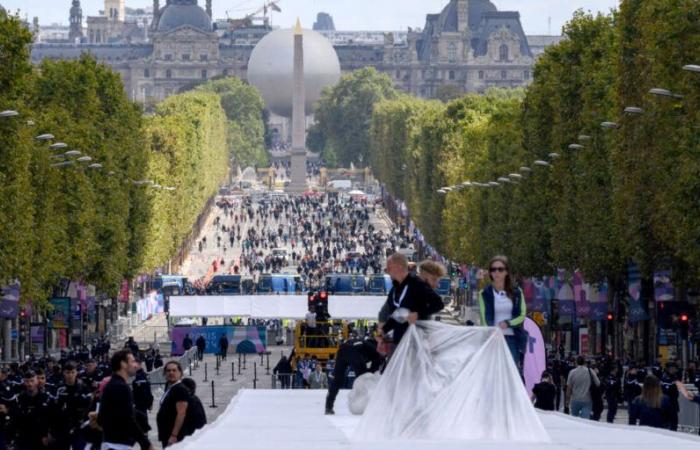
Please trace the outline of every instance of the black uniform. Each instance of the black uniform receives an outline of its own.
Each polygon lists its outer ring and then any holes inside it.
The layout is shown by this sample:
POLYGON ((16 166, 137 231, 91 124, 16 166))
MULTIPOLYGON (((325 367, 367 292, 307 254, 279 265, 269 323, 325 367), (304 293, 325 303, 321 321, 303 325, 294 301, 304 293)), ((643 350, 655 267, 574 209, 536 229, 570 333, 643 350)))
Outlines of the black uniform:
POLYGON ((15 434, 15 440, 18 450, 48 448, 43 445, 42 439, 48 437, 52 425, 51 420, 54 415, 54 406, 49 395, 44 392, 39 391, 33 396, 25 391, 18 395, 17 400, 16 408, 10 412, 15 434))
POLYGON ((343 387, 345 383, 346 371, 351 369, 357 377, 367 372, 374 372, 378 370, 382 361, 382 356, 376 351, 376 342, 372 340, 362 341, 358 339, 350 339, 341 345, 336 356, 336 363, 332 377, 329 381, 329 389, 325 404, 326 413, 332 414, 334 403, 338 393, 339 389, 343 387), (367 363, 371 363, 371 368, 367 368, 367 363))
POLYGON ((140 369, 136 374, 132 383, 132 387, 134 399, 134 405, 136 412, 136 418, 142 430, 149 431, 151 428, 148 422, 148 412, 151 408, 153 403, 153 397, 149 380, 147 375, 143 369, 140 369))
POLYGON ((69 385, 63 384, 57 389, 55 398, 57 415, 56 413, 54 432, 52 433, 57 442, 55 448, 58 449, 80 448, 85 445, 80 432, 81 425, 87 418, 87 413, 92 401, 92 397, 91 390, 79 380, 73 385, 69 385))
POLYGON ((201 335, 196 339, 197 354, 198 352, 197 356, 200 361, 203 359, 204 352, 206 347, 206 342, 205 338, 201 335))
POLYGON ((613 373, 608 376, 605 380, 605 390, 604 392, 608 407, 606 419, 607 423, 613 423, 616 415, 621 394, 621 383, 618 375, 613 373))
MULTIPOLYGON (((428 284, 418 277, 410 273, 401 284, 393 281, 393 286, 389 293, 385 304, 382 310, 388 312, 389 317, 397 308, 405 308, 413 312, 418 313, 418 320, 428 320, 432 314, 439 312, 444 308, 444 304, 441 298, 428 284)), ((383 331, 385 334, 393 330, 393 342, 398 345, 403 335, 408 328, 409 323, 400 323, 390 317, 384 322, 383 331)))
POLYGON ((661 386, 664 394, 669 397, 670 407, 668 422, 669 428, 672 431, 677 431, 678 427, 679 413, 679 392, 677 387, 674 382, 677 381, 677 377, 665 371, 661 379, 661 386))

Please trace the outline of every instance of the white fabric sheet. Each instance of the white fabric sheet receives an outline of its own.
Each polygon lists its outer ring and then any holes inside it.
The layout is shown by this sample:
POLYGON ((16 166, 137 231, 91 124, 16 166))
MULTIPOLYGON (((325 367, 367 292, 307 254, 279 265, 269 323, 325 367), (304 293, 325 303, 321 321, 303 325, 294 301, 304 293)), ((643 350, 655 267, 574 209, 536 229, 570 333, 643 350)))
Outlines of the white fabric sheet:
MULTIPOLYGON (((468 442, 443 438, 428 440, 409 440, 362 442, 353 440, 360 417, 352 415, 348 409, 348 391, 341 389, 336 402, 336 416, 324 416, 325 390, 241 390, 219 418, 168 450, 384 450, 391 449, 430 450, 671 450, 699 450, 700 438, 689 434, 666 432, 650 428, 624 425, 613 425, 574 418, 558 413, 537 412, 552 439, 550 443, 474 441, 468 442)), ((473 430, 474 425, 467 423, 460 426, 473 430)))
MULTIPOLYGON (((171 296, 170 301, 170 317, 228 317, 237 316, 267 319, 294 319, 303 320, 308 310, 308 298, 304 295, 261 295, 257 296, 171 296)), ((378 313, 387 297, 382 296, 340 296, 330 295, 328 302, 329 313, 333 319, 360 320, 365 319, 376 320, 378 313)))
POLYGON ((380 380, 355 432, 355 439, 359 441, 373 441, 407 439, 440 439, 534 442, 550 442, 549 437, 527 395, 502 333, 498 328, 454 326, 432 321, 425 321, 409 327, 380 380))

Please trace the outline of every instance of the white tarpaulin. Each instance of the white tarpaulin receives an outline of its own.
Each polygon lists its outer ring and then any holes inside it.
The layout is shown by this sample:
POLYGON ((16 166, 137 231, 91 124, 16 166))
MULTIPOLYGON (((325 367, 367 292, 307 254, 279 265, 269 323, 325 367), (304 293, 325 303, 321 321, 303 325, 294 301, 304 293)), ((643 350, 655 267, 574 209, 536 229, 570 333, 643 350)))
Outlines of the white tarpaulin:
MULTIPOLYGON (((430 450, 656 450, 697 450, 700 446, 700 439, 696 436, 628 425, 615 425, 574 418, 558 413, 537 412, 551 439, 550 443, 541 443, 518 441, 473 441, 467 442, 441 437, 429 440, 401 439, 390 442, 384 441, 355 441, 356 431, 360 417, 350 414, 347 405, 347 395, 349 391, 343 390, 338 395, 334 416, 324 416, 324 406, 325 390, 241 390, 219 418, 180 443, 168 448, 174 450, 383 450, 391 449, 430 450)), ((468 432, 478 433, 477 424, 463 423, 458 426, 468 432)), ((492 402, 485 398, 485 404, 479 407, 489 408, 492 402)))
POLYGON ((497 328, 455 326, 426 320, 408 328, 374 391, 354 435, 355 439, 362 441, 374 441, 404 439, 439 439, 538 442, 550 442, 549 438, 527 394, 501 331, 497 328))
MULTIPOLYGON (((308 298, 304 295, 261 295, 257 296, 170 296, 170 317, 229 317, 236 316, 266 319, 304 319, 308 309, 308 298)), ((376 320, 378 313, 386 299, 386 296, 341 296, 329 295, 328 308, 330 316, 334 319, 360 320, 365 319, 376 320)))

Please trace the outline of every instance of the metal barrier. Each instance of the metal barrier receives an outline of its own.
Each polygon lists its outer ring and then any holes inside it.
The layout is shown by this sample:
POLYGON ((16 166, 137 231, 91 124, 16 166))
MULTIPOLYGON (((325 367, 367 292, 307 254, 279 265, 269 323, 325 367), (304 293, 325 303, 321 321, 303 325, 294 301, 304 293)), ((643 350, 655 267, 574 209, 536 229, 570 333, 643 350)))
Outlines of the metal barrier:
MULTIPOLYGON (((683 431, 695 434, 700 433, 700 406, 697 404, 689 401, 684 397, 680 395, 679 404, 680 409, 679 414, 679 431, 683 431)), ((686 385, 688 391, 698 396, 698 390, 692 385, 686 385)))
MULTIPOLYGON (((176 359, 180 364, 184 371, 188 369, 192 364, 195 364, 197 353, 196 347, 193 347, 184 353, 183 355, 176 359)), ((165 380, 162 368, 162 366, 147 373, 148 379, 151 384, 165 384, 165 380)), ((168 361, 163 361, 166 363, 168 361)))

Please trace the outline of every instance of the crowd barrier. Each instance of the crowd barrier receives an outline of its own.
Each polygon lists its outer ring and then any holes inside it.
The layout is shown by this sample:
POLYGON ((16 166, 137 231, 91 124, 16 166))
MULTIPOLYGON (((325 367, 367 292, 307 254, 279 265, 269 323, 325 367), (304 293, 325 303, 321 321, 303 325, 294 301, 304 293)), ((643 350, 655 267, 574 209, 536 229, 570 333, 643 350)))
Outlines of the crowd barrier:
MULTIPOLYGON (((197 356, 197 351, 196 347, 192 347, 182 355, 179 357, 163 361, 166 363, 169 361, 174 360, 179 362, 186 376, 189 367, 194 364, 197 356)), ((148 379, 151 385, 164 385, 165 383, 163 368, 161 367, 147 372, 148 379)))
MULTIPOLYGON (((700 406, 696 403, 691 402, 681 395, 679 401, 679 405, 680 409, 679 414, 679 431, 689 432, 695 434, 700 434, 700 406)), ((691 393, 698 394, 698 390, 692 385, 686 385, 687 388, 691 393)))

